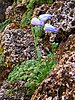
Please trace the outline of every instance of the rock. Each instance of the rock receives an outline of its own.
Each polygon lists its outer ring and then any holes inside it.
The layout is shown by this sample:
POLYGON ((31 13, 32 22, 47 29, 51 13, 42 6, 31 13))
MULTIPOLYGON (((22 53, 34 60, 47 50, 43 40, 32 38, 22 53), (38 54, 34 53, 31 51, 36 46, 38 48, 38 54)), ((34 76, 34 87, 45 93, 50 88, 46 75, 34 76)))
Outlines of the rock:
POLYGON ((71 35, 70 35, 65 43, 64 43, 62 48, 60 49, 63 49, 63 54, 57 65, 55 67, 50 73, 47 77, 40 85, 37 90, 36 90, 32 96, 33 97, 29 100, 49 100, 47 99, 52 100, 74 100, 75 98, 75 43, 74 38, 75 40, 75 34, 71 35), (72 43, 72 48, 70 48, 70 47, 72 43), (66 49, 67 47, 67 51, 66 49))
POLYGON ((5 18, 8 19, 12 19, 15 24, 18 25, 19 25, 22 19, 22 16, 26 8, 27 7, 23 4, 16 4, 18 5, 14 4, 10 6, 6 9, 5 14, 5 18))
POLYGON ((43 5, 38 8, 35 8, 33 14, 33 18, 35 16, 39 16, 40 14, 49 13, 47 14, 51 14, 54 16, 49 20, 46 22, 49 23, 54 26, 58 28, 59 28, 59 32, 56 34, 56 38, 54 35, 54 40, 55 42, 59 42, 59 44, 62 40, 65 41, 67 39, 70 34, 75 34, 75 8, 74 4, 75 6, 75 1, 73 0, 65 0, 67 1, 63 0, 57 0, 51 5, 52 4, 48 5, 43 5))
POLYGON ((4 49, 4 62, 7 63, 5 64, 9 66, 10 63, 10 65, 13 64, 13 65, 21 61, 23 61, 27 59, 35 58, 34 47, 34 41, 33 37, 31 33, 31 30, 26 30, 24 31, 20 29, 15 29, 17 30, 13 29, 8 29, 6 28, 4 32, 3 32, 1 36, 2 36, 1 39, 1 41, 2 39, 1 44, 4 49))
POLYGON ((30 97, 26 95, 26 88, 24 87, 25 81, 21 81, 23 80, 19 81, 21 80, 18 81, 14 83, 12 83, 5 81, 4 82, 2 87, 1 85, 0 94, 0 100, 29 100, 30 98, 30 97))
POLYGON ((38 16, 45 13, 48 9, 49 6, 46 4, 41 5, 39 8, 35 8, 33 13, 33 17, 38 16))
MULTIPOLYGON (((6 67, 11 67, 9 66, 13 67, 18 63, 22 63, 20 62, 25 61, 29 59, 37 58, 37 56, 34 44, 34 39, 32 34, 31 31, 30 27, 28 27, 22 30, 23 29, 18 29, 18 27, 16 27, 14 23, 10 23, 10 24, 6 26, 6 27, 0 36, 0 43, 1 47, 3 50, 4 58, 4 62, 6 67)), ((41 40, 43 39, 39 39, 39 43, 38 43, 40 54, 41 52, 41 56, 46 58, 47 54, 51 49, 51 45, 49 45, 49 41, 46 41, 46 38, 44 39, 45 43, 41 40)))
POLYGON ((12 4, 14 0, 0 0, 0 22, 4 21, 5 19, 5 14, 6 8, 12 4))
MULTIPOLYGON (((75 52, 74 47, 75 49, 75 43, 74 38, 75 40, 75 34, 73 34, 69 36, 67 40, 63 45, 62 48, 63 50, 63 54, 61 59, 54 69, 53 69, 47 77, 41 84, 38 88, 34 93, 31 99, 32 100, 54 100, 58 99, 63 100, 74 100, 75 98, 75 52), (73 47, 69 49, 69 48, 66 51, 67 46, 70 47, 70 46, 72 42, 73 47)), ((3 86, 1 86, 0 93, 1 93, 0 95, 0 99, 3 100, 5 99, 10 100, 16 100, 14 99, 22 100, 20 99, 26 100, 30 100, 30 97, 26 95, 26 88, 22 85, 24 85, 25 81, 20 80, 14 83, 10 83, 6 81, 3 84, 3 86), (13 86, 13 90, 12 88, 13 86), (4 92, 1 92, 2 91, 4 92)), ((26 34, 24 31, 20 30, 11 30, 10 32, 9 30, 9 34, 11 31, 12 33, 13 34, 21 36, 21 33, 23 36, 23 32, 26 34)), ((30 36, 29 33, 28 36, 30 36)), ((6 36, 9 37, 9 35, 6 36)), ((28 52, 28 49, 27 50, 28 52)), ((61 52, 61 49, 60 50, 61 52)))
POLYGON ((67 1, 60 0, 62 1, 57 1, 54 3, 52 5, 47 11, 47 13, 49 13, 53 15, 52 19, 48 21, 50 22, 48 23, 50 23, 55 26, 59 28, 59 31, 56 36, 55 41, 56 42, 61 42, 62 40, 65 41, 68 37, 70 34, 75 34, 75 30, 74 32, 75 28, 75 22, 74 24, 75 16, 74 18, 75 14, 75 8, 74 4, 75 6, 75 1, 71 0, 65 0, 67 1))

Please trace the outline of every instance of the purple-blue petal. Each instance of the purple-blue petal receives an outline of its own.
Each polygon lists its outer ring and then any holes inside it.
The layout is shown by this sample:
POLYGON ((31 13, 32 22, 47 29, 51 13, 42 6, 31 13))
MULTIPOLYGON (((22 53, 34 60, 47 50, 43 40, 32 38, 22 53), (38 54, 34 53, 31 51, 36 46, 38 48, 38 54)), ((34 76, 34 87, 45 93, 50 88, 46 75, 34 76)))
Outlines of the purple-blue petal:
POLYGON ((52 15, 50 14, 43 14, 39 16, 39 18, 41 21, 45 21, 49 19, 51 19, 52 15))
POLYGON ((46 25, 45 23, 44 29, 45 31, 54 33, 58 32, 59 28, 57 28, 47 23, 46 25))
POLYGON ((40 26, 44 25, 44 22, 35 17, 33 19, 32 17, 31 24, 33 25, 40 26))

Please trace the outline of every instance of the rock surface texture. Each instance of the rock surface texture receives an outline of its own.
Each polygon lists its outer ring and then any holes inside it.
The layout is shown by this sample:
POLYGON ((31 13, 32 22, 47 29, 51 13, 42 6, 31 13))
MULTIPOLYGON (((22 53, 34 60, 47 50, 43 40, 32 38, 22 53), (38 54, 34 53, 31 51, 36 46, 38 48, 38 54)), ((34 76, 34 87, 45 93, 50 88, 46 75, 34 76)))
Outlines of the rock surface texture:
POLYGON ((6 9, 5 16, 6 19, 12 19, 15 24, 18 25, 20 24, 22 17, 23 14, 26 8, 25 5, 21 4, 16 4, 12 3, 14 4, 10 6, 6 9))
MULTIPOLYGON (((1 85, 0 94, 0 100, 75 100, 75 0, 56 0, 56 2, 55 2, 51 5, 46 6, 45 4, 34 10, 33 16, 38 16, 41 14, 46 13, 44 12, 49 13, 53 15, 52 19, 48 20, 48 24, 49 23, 59 28, 59 32, 57 33, 55 38, 54 41, 60 43, 58 48, 57 49, 56 54, 58 57, 58 63, 55 67, 50 73, 47 77, 40 85, 36 91, 34 93, 31 98, 25 95, 26 91, 26 90, 23 85, 24 85, 24 81, 20 81, 13 83, 6 82, 6 80, 2 87, 1 85)), ((31 29, 29 28, 24 30, 15 28, 11 28, 11 25, 8 25, 2 33, 0 39, 1 47, 3 47, 4 51, 4 61, 7 67, 10 67, 8 66, 12 65, 12 67, 17 63, 27 59, 36 58, 34 43, 34 41, 33 37, 31 33, 31 29)), ((20 13, 22 9, 19 9, 23 6, 18 6, 15 8, 14 14, 10 15, 10 9, 12 12, 12 7, 9 7, 6 12, 6 17, 8 18, 12 18, 13 15, 14 17, 14 23, 11 24, 14 25, 17 21, 20 22, 21 20, 22 12, 20 17, 19 14, 20 13), (18 17, 16 19, 15 14, 15 10, 18 17)), ((42 44, 38 46, 40 47, 42 53, 44 54, 44 49, 48 51, 49 53, 50 45, 49 36, 43 38, 46 43, 45 44, 43 49, 43 43, 39 43, 42 44)))
POLYGON ((5 12, 7 7, 12 4, 14 0, 0 0, 0 22, 4 21, 5 17, 5 12))
POLYGON ((50 73, 48 76, 42 83, 34 93, 34 94, 31 99, 32 100, 75 100, 75 35, 70 35, 68 39, 63 46, 62 49, 64 49, 63 54, 61 59, 54 69, 50 73))
POLYGON ((50 73, 47 77, 41 84, 38 88, 34 93, 31 99, 32 100, 75 100, 75 1, 73 0, 65 0, 67 1, 61 0, 62 1, 57 1, 51 6, 50 7, 47 11, 47 13, 49 13, 53 15, 52 19, 48 21, 51 24, 61 29, 59 31, 56 35, 55 41, 58 42, 60 42, 60 44, 57 50, 57 54, 59 59, 58 62, 58 64, 56 66, 50 73))
MULTIPOLYGON (((46 13, 44 12, 49 13, 53 15, 52 19, 48 20, 48 24, 49 23, 59 28, 59 32, 56 34, 55 34, 51 37, 49 36, 42 38, 43 41, 40 46, 41 50, 41 53, 45 54, 44 51, 45 48, 45 51, 49 52, 51 48, 50 41, 60 42, 62 41, 66 41, 66 40, 70 34, 74 34, 75 33, 74 29, 75 30, 75 1, 73 0, 69 0, 63 1, 63 0, 61 1, 57 1, 52 4, 53 5, 48 5, 44 4, 38 8, 35 8, 34 13, 33 11, 33 16, 39 16, 41 14, 46 13), (53 37, 53 41, 52 39, 53 37)), ((34 53, 31 54, 30 52, 31 52, 29 48, 33 48, 33 50, 31 51, 34 51, 34 47, 33 47, 34 43, 33 36, 32 38, 31 30, 26 28, 26 31, 16 29, 16 28, 15 26, 12 30, 12 28, 10 24, 9 26, 10 27, 9 30, 7 30, 7 27, 2 34, 3 34, 5 35, 1 36, 2 48, 4 44, 5 46, 4 45, 5 62, 9 65, 7 66, 12 65, 12 63, 18 62, 23 59, 20 58, 27 59, 32 59, 30 58, 34 57, 34 53), (30 46, 31 44, 32 46, 32 47, 30 46), (11 64, 8 63, 10 62, 11 64), (27 41, 26 39, 27 37, 27 41), (6 41, 3 41, 4 40, 6 41), (25 55, 27 56, 24 56, 25 55)), ((9 6, 6 10, 6 19, 12 18, 14 19, 13 22, 15 25, 16 26, 20 23, 24 9, 25 8, 24 5, 18 5, 14 7, 13 5, 11 6, 9 6)))
POLYGON ((35 16, 39 16, 40 14, 49 13, 53 15, 53 17, 49 20, 47 22, 54 26, 59 28, 59 31, 56 35, 55 41, 57 42, 61 42, 62 40, 65 41, 70 34, 74 34, 75 32, 75 0, 56 0, 56 2, 55 2, 51 5, 45 5, 45 4, 39 7, 40 8, 35 8, 33 14, 33 18, 35 16))
POLYGON ((22 81, 18 81, 14 83, 9 84, 11 83, 10 82, 6 82, 6 80, 3 85, 0 89, 0 100, 30 100, 30 98, 27 94, 26 96, 26 88, 24 87, 25 81, 20 80, 22 81))
POLYGON ((7 30, 6 28, 6 32, 5 30, 2 34, 2 40, 3 40, 5 41, 1 41, 1 46, 4 46, 4 59, 6 63, 7 66, 12 65, 14 66, 15 63, 28 59, 31 59, 33 57, 34 59, 34 42, 33 37, 30 31, 31 30, 28 30, 24 31, 20 29, 15 29, 17 30, 13 29, 7 30))
POLYGON ((10 83, 5 81, 3 84, 3 86, 1 86, 0 91, 0 99, 2 100, 6 99, 7 100, 18 100, 16 99, 21 100, 75 100, 75 34, 73 34, 69 36, 66 42, 63 43, 63 47, 61 43, 58 49, 60 54, 62 48, 62 52, 61 59, 60 58, 59 62, 55 67, 50 73, 47 77, 41 84, 38 88, 34 93, 31 99, 30 98, 27 94, 26 96, 26 88, 24 87, 25 81, 18 81, 14 83, 10 83))
MULTIPOLYGON (((0 42, 1 46, 3 49, 4 58, 4 62, 6 66, 7 67, 11 66, 14 67, 17 63, 21 63, 23 61, 30 60, 28 59, 33 59, 37 57, 35 48, 34 44, 34 40, 33 36, 31 32, 31 31, 30 27, 29 29, 21 30, 23 29, 12 29, 10 24, 9 24, 2 33, 0 37, 0 42)), ((40 38, 39 43, 39 45, 40 51, 43 57, 47 55, 47 52, 49 52, 49 48, 48 50, 46 46, 45 49, 41 40, 40 38)))

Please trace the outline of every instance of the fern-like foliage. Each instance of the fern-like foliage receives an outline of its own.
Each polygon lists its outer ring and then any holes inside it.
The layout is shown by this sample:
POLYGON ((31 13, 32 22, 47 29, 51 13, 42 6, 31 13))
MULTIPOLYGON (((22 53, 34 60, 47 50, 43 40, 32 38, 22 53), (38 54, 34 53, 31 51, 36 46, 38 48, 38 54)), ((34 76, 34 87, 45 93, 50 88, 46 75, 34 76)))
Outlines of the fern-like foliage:
POLYGON ((19 65, 15 66, 14 70, 9 74, 8 79, 10 82, 14 82, 18 80, 24 80, 25 82, 25 86, 27 90, 27 95, 31 95, 36 88, 42 81, 43 79, 44 81, 44 78, 48 75, 50 71, 53 67, 54 66, 56 65, 56 61, 52 60, 53 61, 41 59, 39 60, 30 60, 26 62, 22 62, 19 68, 19 65))
POLYGON ((45 78, 49 73, 50 71, 57 63, 54 57, 54 53, 58 44, 53 43, 52 45, 53 51, 52 49, 52 53, 48 54, 47 59, 46 60, 40 57, 35 60, 36 59, 25 61, 27 62, 23 62, 19 65, 16 65, 13 71, 9 74, 8 79, 8 81, 13 82, 17 81, 18 80, 24 80, 25 82, 25 87, 27 91, 27 94, 25 95, 32 95, 32 94, 37 87, 45 78))

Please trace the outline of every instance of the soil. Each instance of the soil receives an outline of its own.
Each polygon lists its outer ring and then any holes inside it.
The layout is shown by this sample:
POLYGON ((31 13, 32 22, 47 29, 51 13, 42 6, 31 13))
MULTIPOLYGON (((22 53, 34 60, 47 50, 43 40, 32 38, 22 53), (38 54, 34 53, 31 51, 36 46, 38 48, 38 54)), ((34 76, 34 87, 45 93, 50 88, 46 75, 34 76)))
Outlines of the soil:
POLYGON ((10 71, 10 70, 5 67, 0 67, 0 88, 2 86, 3 82, 7 77, 10 71))

